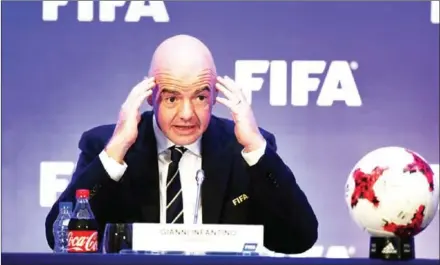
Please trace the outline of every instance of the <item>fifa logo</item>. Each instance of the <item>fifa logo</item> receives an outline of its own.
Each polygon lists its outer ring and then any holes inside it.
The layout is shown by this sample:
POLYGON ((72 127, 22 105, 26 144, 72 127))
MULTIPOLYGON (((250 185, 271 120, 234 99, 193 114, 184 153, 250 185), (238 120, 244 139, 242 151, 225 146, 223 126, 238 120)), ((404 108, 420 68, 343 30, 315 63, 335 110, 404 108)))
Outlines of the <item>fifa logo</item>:
POLYGON ((232 201, 234 205, 235 206, 243 202, 249 198, 246 194, 241 194, 241 195, 233 199, 232 201))
POLYGON ((317 93, 316 105, 323 107, 331 106, 337 102, 343 102, 349 107, 358 107, 362 106, 362 101, 354 75, 354 72, 359 68, 359 64, 355 61, 349 61, 297 60, 290 62, 278 60, 237 60, 235 64, 235 81, 248 89, 245 91, 247 100, 251 105, 253 93, 260 91, 266 81, 269 92, 269 104, 272 106, 305 106, 309 105, 309 94, 313 93, 317 93), (256 74, 263 75, 259 77, 253 76, 256 74), (288 86, 288 79, 292 83, 288 86))
POLYGON ((51 1, 42 1, 42 17, 43 21, 57 21, 59 18, 59 14, 61 7, 66 7, 69 3, 69 6, 76 4, 77 12, 77 20, 80 22, 91 22, 97 20, 101 22, 114 22, 116 18, 116 9, 126 6, 126 2, 128 6, 125 13, 124 22, 138 22, 145 17, 151 17, 154 22, 169 22, 170 20, 164 1, 95 1, 90 0, 70 1, 51 0, 51 1), (94 18, 95 8, 98 8, 98 19, 94 18))

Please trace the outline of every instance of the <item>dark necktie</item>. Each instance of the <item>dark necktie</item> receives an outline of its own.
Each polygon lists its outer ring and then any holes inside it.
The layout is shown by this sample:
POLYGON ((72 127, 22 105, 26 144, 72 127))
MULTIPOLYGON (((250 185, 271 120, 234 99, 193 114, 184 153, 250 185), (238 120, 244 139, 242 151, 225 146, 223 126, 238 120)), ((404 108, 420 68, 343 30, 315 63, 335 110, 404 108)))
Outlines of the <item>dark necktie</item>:
POLYGON ((179 170, 179 162, 183 154, 187 149, 183 147, 176 147, 174 146, 169 149, 171 149, 171 162, 169 165, 167 177, 167 196, 166 217, 167 223, 183 223, 184 218, 183 213, 183 203, 181 186, 179 170))

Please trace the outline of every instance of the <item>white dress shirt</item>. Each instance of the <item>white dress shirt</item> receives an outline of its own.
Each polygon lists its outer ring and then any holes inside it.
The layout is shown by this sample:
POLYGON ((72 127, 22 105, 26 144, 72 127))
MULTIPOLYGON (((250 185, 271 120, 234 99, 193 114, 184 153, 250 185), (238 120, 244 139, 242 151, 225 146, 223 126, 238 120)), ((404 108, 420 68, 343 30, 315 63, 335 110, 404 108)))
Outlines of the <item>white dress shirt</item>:
MULTIPOLYGON (((179 171, 182 190, 182 194, 184 215, 184 224, 193 224, 194 216, 194 209, 196 204, 197 184, 195 179, 196 173, 201 167, 202 163, 201 150, 201 137, 197 141, 192 144, 184 146, 187 150, 183 155, 179 163, 179 171)), ((166 223, 166 186, 168 166, 171 162, 171 153, 168 148, 175 145, 163 133, 159 128, 153 116, 153 126, 157 144, 159 177, 160 211, 160 223, 166 223)), ((127 167, 126 163, 121 164, 112 159, 104 150, 98 155, 108 175, 114 180, 119 181, 123 175, 127 167)), ((266 146, 266 142, 261 148, 251 152, 246 153, 242 150, 242 155, 249 166, 255 165, 264 153, 266 146)), ((198 223, 202 223, 202 204, 198 210, 198 223)))

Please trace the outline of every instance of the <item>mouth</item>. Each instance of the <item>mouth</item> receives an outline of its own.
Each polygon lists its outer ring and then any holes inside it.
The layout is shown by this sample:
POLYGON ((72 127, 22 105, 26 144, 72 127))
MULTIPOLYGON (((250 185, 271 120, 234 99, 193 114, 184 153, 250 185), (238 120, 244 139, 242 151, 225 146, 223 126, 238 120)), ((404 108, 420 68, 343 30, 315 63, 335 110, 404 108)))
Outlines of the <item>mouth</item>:
POLYGON ((197 126, 195 125, 175 125, 173 126, 178 133, 179 131, 179 134, 189 134, 193 132, 197 129, 197 126))

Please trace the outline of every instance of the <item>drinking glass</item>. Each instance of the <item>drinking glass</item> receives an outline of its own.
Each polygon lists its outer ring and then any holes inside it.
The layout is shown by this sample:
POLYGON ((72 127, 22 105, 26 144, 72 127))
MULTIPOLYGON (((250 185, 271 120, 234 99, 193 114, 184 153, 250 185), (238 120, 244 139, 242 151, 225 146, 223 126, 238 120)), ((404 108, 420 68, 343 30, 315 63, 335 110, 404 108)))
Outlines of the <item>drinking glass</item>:
POLYGON ((120 253, 121 250, 132 250, 132 224, 120 223, 111 223, 106 225, 103 240, 103 253, 120 253))

